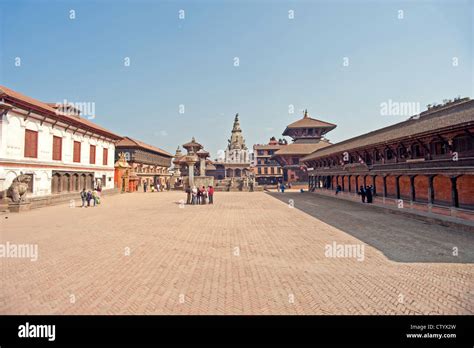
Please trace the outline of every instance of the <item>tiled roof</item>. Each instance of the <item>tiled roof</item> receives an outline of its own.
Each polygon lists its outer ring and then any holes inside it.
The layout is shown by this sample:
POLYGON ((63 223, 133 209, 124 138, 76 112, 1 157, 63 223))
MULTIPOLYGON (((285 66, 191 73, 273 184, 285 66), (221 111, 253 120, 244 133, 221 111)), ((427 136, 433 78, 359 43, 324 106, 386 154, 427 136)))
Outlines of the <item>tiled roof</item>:
POLYGON ((283 147, 274 154, 272 158, 283 155, 307 155, 317 150, 331 145, 327 140, 322 140, 316 143, 292 143, 288 145, 283 147))
POLYGON ((86 130, 93 131, 106 136, 112 139, 117 140, 121 138, 121 136, 117 135, 110 131, 86 119, 81 117, 68 115, 57 111, 54 107, 50 106, 51 103, 45 103, 12 90, 4 86, 0 86, 0 98, 8 99, 12 103, 21 105, 22 108, 31 108, 38 112, 49 116, 49 117, 57 119, 62 122, 73 125, 86 130))
POLYGON ((334 124, 323 121, 309 117, 303 117, 303 118, 288 125, 287 128, 315 128, 313 127, 322 128, 329 128, 333 129, 337 126, 334 124))
POLYGON ((203 146, 197 142, 196 143, 194 136, 191 141, 187 143, 182 145, 184 148, 197 147, 200 149, 201 148, 203 148, 203 146))
POLYGON ((116 145, 117 148, 124 147, 137 147, 141 148, 160 154, 171 158, 174 156, 170 153, 164 150, 154 146, 145 143, 138 140, 133 139, 129 137, 125 137, 119 141, 116 145))
POLYGON ((392 142, 409 137, 415 137, 446 128, 453 127, 460 127, 460 126, 474 123, 474 100, 468 100, 450 107, 422 114, 419 118, 413 117, 405 121, 386 127, 343 141, 322 149, 320 149, 302 159, 304 161, 341 152, 373 145, 392 142))
POLYGON ((281 145, 283 144, 275 145, 268 145, 270 144, 263 145, 257 144, 252 147, 256 150, 264 150, 279 149, 288 145, 281 145))

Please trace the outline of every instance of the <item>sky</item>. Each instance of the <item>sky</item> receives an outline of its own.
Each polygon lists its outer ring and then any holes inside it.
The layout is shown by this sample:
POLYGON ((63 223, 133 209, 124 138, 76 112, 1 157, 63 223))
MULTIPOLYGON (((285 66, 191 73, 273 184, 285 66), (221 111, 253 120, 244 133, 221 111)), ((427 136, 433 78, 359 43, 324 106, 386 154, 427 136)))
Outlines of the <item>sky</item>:
POLYGON ((271 136, 280 137, 286 125, 299 119, 306 108, 311 117, 337 124, 337 128, 326 135, 331 142, 336 142, 405 120, 410 116, 400 112, 382 113, 382 104, 415 103, 424 111, 426 105, 457 97, 474 97, 473 17, 474 0, 420 1, 372 1, 347 0, 323 1, 233 0, 154 1, 94 0, 67 1, 25 0, 0 0, 0 84, 42 101, 86 103, 95 107, 94 122, 118 134, 135 138, 174 153, 178 145, 188 142, 193 136, 215 157, 228 143, 235 114, 239 112, 240 122, 247 145, 267 143, 271 136))

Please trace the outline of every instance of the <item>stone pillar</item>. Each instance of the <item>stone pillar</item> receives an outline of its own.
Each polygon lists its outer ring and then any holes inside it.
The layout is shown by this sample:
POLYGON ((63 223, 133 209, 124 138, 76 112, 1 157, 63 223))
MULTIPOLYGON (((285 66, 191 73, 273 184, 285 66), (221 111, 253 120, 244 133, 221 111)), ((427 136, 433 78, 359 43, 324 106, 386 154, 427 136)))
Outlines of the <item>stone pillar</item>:
POLYGON ((194 164, 196 163, 192 162, 194 163, 188 163, 188 171, 189 185, 191 189, 194 187, 194 164))
POLYGON ((205 176, 205 169, 206 165, 205 162, 205 158, 201 157, 200 160, 200 176, 205 176))

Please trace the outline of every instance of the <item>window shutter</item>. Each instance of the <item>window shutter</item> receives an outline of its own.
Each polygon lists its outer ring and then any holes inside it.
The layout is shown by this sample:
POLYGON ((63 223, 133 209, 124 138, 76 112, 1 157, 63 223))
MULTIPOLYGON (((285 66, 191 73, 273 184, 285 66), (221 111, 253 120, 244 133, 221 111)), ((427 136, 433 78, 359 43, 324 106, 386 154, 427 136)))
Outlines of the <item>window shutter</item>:
POLYGON ((81 153, 81 143, 77 141, 74 141, 73 162, 80 163, 81 153))
POLYGON ((90 145, 90 164, 95 164, 96 150, 96 146, 92 145, 90 145))
POLYGON ((62 138, 57 136, 53 136, 53 160, 61 160, 62 158, 62 138))
POLYGON ((30 130, 25 130, 25 143, 24 156, 27 157, 33 158, 37 158, 38 148, 38 132, 30 130))
POLYGON ((108 150, 109 149, 105 148, 103 150, 103 165, 107 165, 108 163, 108 150))

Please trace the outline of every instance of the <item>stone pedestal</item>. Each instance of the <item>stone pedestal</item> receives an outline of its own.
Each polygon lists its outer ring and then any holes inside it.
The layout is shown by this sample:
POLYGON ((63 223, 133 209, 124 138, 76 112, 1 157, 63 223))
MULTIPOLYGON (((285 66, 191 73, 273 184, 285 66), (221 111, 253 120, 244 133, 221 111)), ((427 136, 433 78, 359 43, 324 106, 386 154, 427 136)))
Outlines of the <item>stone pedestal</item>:
POLYGON ((19 213, 21 212, 30 210, 31 206, 31 202, 24 202, 18 203, 10 202, 8 206, 9 211, 13 213, 19 213))

